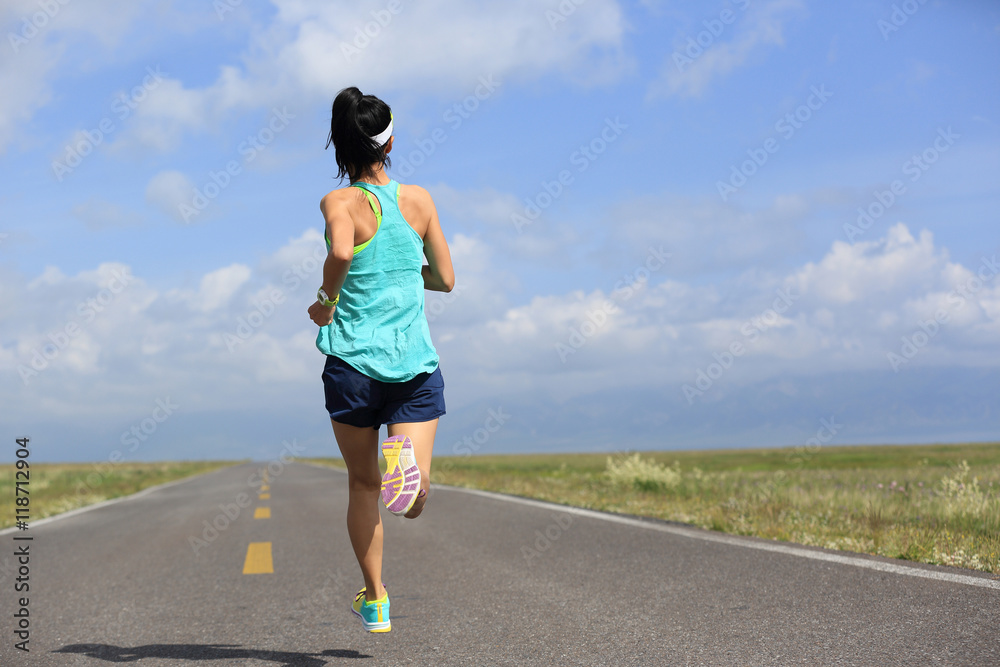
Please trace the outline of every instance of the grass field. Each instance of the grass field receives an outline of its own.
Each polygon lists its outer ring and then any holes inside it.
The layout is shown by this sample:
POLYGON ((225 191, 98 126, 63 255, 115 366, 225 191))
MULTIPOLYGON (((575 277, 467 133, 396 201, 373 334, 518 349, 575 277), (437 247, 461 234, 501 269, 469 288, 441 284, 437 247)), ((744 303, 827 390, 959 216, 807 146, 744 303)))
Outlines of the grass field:
MULTIPOLYGON (((115 463, 30 463, 28 493, 30 514, 29 527, 32 521, 105 500, 134 493, 148 487, 234 464, 234 461, 195 461, 197 462, 115 463)), ((15 524, 15 464, 0 465, 0 529, 15 524)))
MULTIPOLYGON (((899 446, 866 446, 748 450, 595 454, 434 457, 432 482, 500 492, 593 509, 683 522, 713 530, 936 564, 957 566, 1000 574, 1000 443, 984 444, 899 446)), ((309 459, 315 463, 343 466, 340 459, 309 459)))
MULTIPOLYGON (((1000 443, 988 444, 803 448, 786 449, 595 454, 434 457, 432 482, 501 492, 593 509, 680 521, 712 530, 1000 573, 1000 443)), ((30 503, 32 521, 107 499, 127 495, 154 485, 230 465, 233 461, 185 462, 94 464, 31 464, 30 503)), ((14 465, 0 465, 1 528, 14 525, 14 465)), ((300 459, 342 468, 341 459, 300 459)))

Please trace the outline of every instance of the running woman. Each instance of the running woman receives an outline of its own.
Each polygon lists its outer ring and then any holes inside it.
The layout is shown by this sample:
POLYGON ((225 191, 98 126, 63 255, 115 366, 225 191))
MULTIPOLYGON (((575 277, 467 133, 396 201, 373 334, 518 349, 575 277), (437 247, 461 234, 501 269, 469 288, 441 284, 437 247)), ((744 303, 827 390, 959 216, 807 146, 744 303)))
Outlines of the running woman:
POLYGON ((307 311, 320 328, 316 345, 327 356, 323 377, 327 410, 349 475, 348 532, 366 584, 356 596, 351 608, 368 632, 387 632, 391 629, 389 599, 382 581, 383 530, 378 506, 379 496, 391 513, 413 519, 423 511, 429 486, 432 451, 439 417, 445 414, 444 385, 424 310, 424 290, 450 292, 455 282, 449 250, 430 194, 417 185, 401 185, 385 174, 393 144, 393 119, 389 105, 352 87, 342 90, 334 100, 328 145, 334 144, 339 178, 349 177, 350 186, 330 192, 321 201, 328 252, 317 300, 307 311), (380 425, 387 424, 388 438, 381 447, 388 466, 384 477, 378 468, 378 437, 380 425))

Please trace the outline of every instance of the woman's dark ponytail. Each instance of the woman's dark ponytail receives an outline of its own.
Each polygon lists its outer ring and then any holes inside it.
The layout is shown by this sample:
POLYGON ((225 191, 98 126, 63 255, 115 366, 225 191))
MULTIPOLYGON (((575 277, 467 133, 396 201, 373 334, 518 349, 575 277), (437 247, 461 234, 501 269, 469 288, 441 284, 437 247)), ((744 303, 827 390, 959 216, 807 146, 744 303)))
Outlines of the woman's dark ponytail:
POLYGON ((349 87, 340 91, 333 102, 331 117, 331 126, 327 147, 332 143, 335 148, 338 178, 348 177, 352 182, 371 174, 372 166, 378 164, 389 166, 390 162, 384 150, 384 145, 378 145, 371 138, 387 128, 392 118, 390 107, 377 97, 370 95, 363 95, 357 87, 349 87))

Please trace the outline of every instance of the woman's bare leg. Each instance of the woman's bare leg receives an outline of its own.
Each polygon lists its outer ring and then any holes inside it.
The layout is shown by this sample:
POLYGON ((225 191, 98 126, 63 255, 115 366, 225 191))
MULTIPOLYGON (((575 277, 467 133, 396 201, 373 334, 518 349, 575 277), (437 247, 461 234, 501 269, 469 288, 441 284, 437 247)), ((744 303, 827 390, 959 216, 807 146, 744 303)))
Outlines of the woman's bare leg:
POLYGON ((349 479, 349 502, 347 516, 348 532, 365 581, 367 601, 374 601, 381 598, 385 593, 382 583, 383 528, 379 510, 381 475, 378 463, 378 430, 371 428, 361 428, 332 421, 335 437, 348 469, 349 479))
POLYGON ((409 437, 413 445, 414 455, 421 474, 421 494, 416 500, 413 506, 404 516, 413 519, 420 515, 426 502, 430 484, 430 473, 433 448, 438 422, 438 418, 425 422, 388 424, 388 436, 404 435, 409 437))

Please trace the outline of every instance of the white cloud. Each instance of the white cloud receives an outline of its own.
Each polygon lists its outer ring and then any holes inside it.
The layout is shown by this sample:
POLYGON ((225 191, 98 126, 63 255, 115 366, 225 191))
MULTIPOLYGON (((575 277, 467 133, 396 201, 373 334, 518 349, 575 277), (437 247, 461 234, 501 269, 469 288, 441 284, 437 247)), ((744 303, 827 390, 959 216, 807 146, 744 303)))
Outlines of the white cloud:
MULTIPOLYGON (((315 273, 325 259, 326 249, 320 222, 316 227, 308 228, 299 237, 288 239, 287 243, 271 255, 263 259, 260 268, 261 272, 276 283, 281 282, 293 281, 292 277, 301 278, 306 275, 315 273)), ((317 209, 317 219, 321 218, 317 209)))
POLYGON ((0 371, 21 379, 5 389, 3 398, 11 413, 43 420, 85 417, 94 423, 123 418, 157 396, 186 397, 187 408, 205 412, 250 407, 266 394, 279 403, 296 400, 284 395, 281 386, 313 380, 322 355, 307 343, 315 338, 315 329, 306 312, 322 269, 291 264, 303 277, 296 284, 266 277, 270 274, 282 275, 281 258, 292 258, 293 246, 316 240, 312 229, 261 262, 268 270, 235 264, 208 272, 197 279, 197 289, 153 287, 127 265, 110 262, 69 277, 53 266, 37 277, 11 276, 0 293, 0 302, 20 317, 5 319, 0 328, 0 371))
POLYGON ((442 331, 444 336, 458 336, 467 327, 473 328, 503 312, 510 306, 509 291, 517 284, 515 278, 507 270, 493 262, 494 249, 481 238, 459 233, 449 238, 449 246, 456 277, 456 285, 451 293, 426 293, 425 310, 433 331, 442 331))
POLYGON ((493 188, 488 187, 475 189, 458 190, 442 182, 428 187, 439 210, 447 211, 450 217, 465 221, 498 226, 506 233, 514 229, 511 220, 511 214, 524 206, 513 194, 500 192, 493 188))
POLYGON ((181 209, 182 204, 191 205, 192 197, 196 187, 183 173, 173 170, 166 170, 158 173, 151 179, 147 185, 145 196, 147 203, 154 205, 173 219, 179 221, 184 221, 181 209))
POLYGON ((716 17, 709 18, 725 30, 732 31, 732 39, 724 32, 717 38, 700 22, 674 44, 674 49, 664 65, 662 75, 649 86, 649 95, 679 95, 683 97, 700 97, 716 79, 722 78, 745 65, 750 58, 764 47, 784 45, 783 32, 788 13, 804 8, 802 0, 771 0, 759 6, 750 5, 745 17, 738 16, 732 27, 726 26, 716 17), (709 45, 703 49, 697 41, 701 32, 708 36, 702 41, 709 45), (695 40, 691 53, 687 52, 690 40, 695 40))
MULTIPOLYGON (((5 56, 0 61, 0 88, 4 93, 0 98, 0 154, 6 151, 7 146, 19 136, 19 131, 33 116, 36 111, 50 102, 52 98, 52 92, 46 76, 59 62, 61 49, 54 47, 49 50, 33 49, 14 57, 5 56)), ((3 44, 2 48, 6 49, 9 45, 3 44)))
POLYGON ((931 365, 978 366, 985 362, 982 352, 967 350, 963 341, 971 337, 992 349, 992 364, 1000 363, 997 310, 1000 285, 994 276, 960 304, 953 295, 973 280, 974 274, 951 263, 945 250, 935 247, 928 231, 915 238, 902 223, 892 227, 883 239, 853 246, 837 241, 821 260, 776 276, 743 275, 713 287, 698 287, 672 281, 653 283, 628 295, 607 291, 539 296, 526 305, 506 309, 473 326, 467 326, 441 346, 452 367, 485 369, 489 377, 464 400, 486 399, 493 392, 509 391, 522 377, 531 376, 540 396, 565 395, 571 389, 561 386, 576 372, 587 371, 593 375, 586 391, 611 391, 614 387, 655 388, 666 378, 693 383, 699 370, 705 368, 736 341, 746 350, 719 386, 739 386, 789 374, 821 375, 849 370, 890 371, 886 355, 900 348, 900 337, 910 335, 939 310, 945 309, 950 317, 939 336, 912 363, 917 366, 931 365), (736 303, 721 296, 734 291, 742 296, 736 303))
POLYGON ((625 255, 631 257, 637 250, 652 246, 664 246, 668 251, 683 249, 671 258, 670 271, 672 275, 685 275, 753 270, 760 266, 772 266, 796 254, 803 243, 803 227, 821 204, 812 196, 798 195, 779 195, 768 205, 755 211, 731 204, 724 204, 715 198, 695 198, 660 195, 634 198, 616 203, 603 212, 600 228, 607 230, 602 246, 602 258, 621 264, 625 255))
MULTIPOLYGON (((684 401, 679 390, 739 342, 745 350, 704 395, 711 402, 755 383, 781 383, 787 377, 812 376, 819 384, 844 371, 891 371, 886 357, 941 309, 949 314, 936 335, 900 372, 925 367, 976 368, 1000 363, 1000 284, 987 256, 980 267, 954 264, 926 231, 915 236, 899 223, 884 238, 851 246, 837 241, 823 257, 778 275, 746 274, 715 285, 697 285, 659 276, 625 289, 543 293, 515 306, 503 271, 502 252, 474 236, 457 234, 450 240, 458 279, 456 294, 427 296, 432 331, 450 387, 449 404, 453 412, 484 404, 545 406, 622 405, 623 397, 668 395, 667 402, 684 401), (742 295, 736 302, 726 297, 735 290, 742 295)), ((321 272, 318 232, 311 227, 253 267, 235 263, 197 276, 195 289, 154 287, 127 265, 110 263, 69 276, 52 266, 36 277, 7 276, 0 291, 0 304, 20 315, 0 323, 0 372, 28 377, 0 395, 10 413, 26 420, 67 420, 92 426, 144 413, 153 397, 170 396, 198 414, 217 415, 233 410, 267 416, 312 403, 322 413, 318 374, 323 360, 314 346, 316 329, 305 314, 321 272)), ((633 404, 635 423, 663 423, 653 400, 633 404)))
POLYGON ((232 265, 209 273, 202 278, 197 296, 198 307, 205 312, 216 310, 223 306, 227 305, 237 290, 245 284, 251 277, 251 268, 241 264, 232 265))
POLYGON ((217 128, 233 114, 258 106, 267 104, 266 89, 254 86, 233 66, 223 66, 217 80, 212 86, 202 89, 185 88, 183 82, 166 73, 151 87, 141 101, 135 102, 135 109, 112 145, 113 151, 149 151, 169 152, 176 149, 187 135, 217 128))
POLYGON ((185 133, 216 127, 233 113, 270 106, 277 100, 296 100, 296 106, 331 100, 335 93, 349 83, 383 95, 417 86, 426 94, 465 98, 485 80, 502 91, 507 78, 534 79, 555 71, 584 85, 615 78, 626 66, 622 45, 625 26, 620 7, 614 0, 589 0, 553 29, 546 18, 545 9, 531 0, 469 4, 450 0, 402 4, 403 10, 381 27, 371 13, 385 12, 384 5, 313 0, 277 0, 273 23, 254 32, 241 66, 223 66, 217 79, 207 87, 189 88, 174 78, 158 88, 137 110, 133 121, 115 142, 119 149, 135 146, 170 151, 185 133))
POLYGON ((279 17, 286 26, 299 28, 295 40, 283 46, 277 61, 281 69, 293 73, 302 89, 327 97, 341 87, 345 78, 362 77, 362 85, 395 88, 404 83, 449 94, 465 93, 465 87, 482 76, 534 78, 554 69, 584 79, 592 77, 595 63, 605 59, 592 51, 609 51, 613 59, 619 52, 625 24, 619 5, 611 0, 592 0, 578 7, 566 20, 551 27, 544 7, 531 0, 491 1, 472 4, 446 0, 418 3, 404 3, 402 11, 382 28, 372 27, 372 7, 356 3, 304 2, 300 0, 279 0, 279 17), (365 42, 365 30, 376 34, 365 42))
POLYGON ((4 93, 0 98, 0 155, 15 140, 37 111, 53 101, 51 81, 61 73, 60 66, 65 64, 68 53, 81 55, 74 63, 77 67, 93 59, 95 51, 92 44, 95 40, 109 52, 125 34, 135 17, 148 8, 153 0, 122 3, 115 0, 89 0, 85 2, 54 2, 43 5, 35 0, 6 0, 0 8, 0 30, 4 37, 2 48, 13 53, 0 59, 0 88, 4 93))
MULTIPOLYGON (((216 129, 240 112, 272 106, 276 100, 294 99, 298 105, 329 99, 348 82, 387 94, 419 85, 424 92, 449 98, 469 95, 484 78, 502 87, 509 78, 533 80, 554 71, 583 85, 614 79, 628 66, 621 47, 626 24, 616 0, 593 0, 578 6, 559 23, 550 25, 545 8, 530 0, 468 4, 454 0, 402 4, 403 10, 382 26, 373 21, 373 13, 387 14, 383 3, 329 2, 322 0, 275 0, 277 11, 270 24, 246 26, 247 44, 241 61, 220 66, 216 80, 205 87, 191 86, 168 74, 135 109, 114 138, 114 149, 172 151, 187 134, 216 129)), ((114 47, 132 28, 135 17, 156 11, 159 24, 170 30, 185 31, 206 18, 200 14, 185 15, 170 3, 137 2, 123 4, 110 0, 65 4, 39 34, 22 46, 14 58, 5 58, 0 65, 0 86, 6 93, 0 101, 0 152, 5 148, 38 110, 52 101, 51 85, 69 54, 79 54, 75 67, 112 53, 114 47), (96 38, 104 49, 87 48, 96 38)), ((17 32, 23 18, 38 11, 38 4, 29 0, 16 0, 0 8, 0 24, 7 23, 17 32)))
MULTIPOLYGON (((132 119, 127 129, 122 136, 131 136, 132 141, 144 147, 164 152, 174 149, 187 131, 204 129, 209 122, 218 119, 213 117, 209 102, 208 96, 193 90, 185 89, 180 81, 173 79, 165 79, 137 105, 132 119)), ((122 139, 116 141, 116 148, 121 148, 122 139)))
POLYGON ((916 240, 903 223, 897 223, 888 230, 886 238, 852 245, 841 241, 835 241, 831 250, 819 263, 806 265, 795 276, 796 288, 805 293, 810 293, 827 302, 841 305, 874 300, 878 298, 899 298, 917 288, 928 289, 932 284, 940 283, 940 272, 946 270, 947 255, 935 249, 931 233, 924 230, 916 240))
POLYGON ((548 265, 557 262, 568 262, 570 250, 581 244, 586 234, 580 230, 577 220, 556 220, 551 215, 531 221, 523 215, 525 204, 512 194, 498 191, 489 187, 469 189, 460 191, 443 184, 439 184, 429 188, 433 195, 442 218, 448 226, 482 239, 494 247, 502 250, 507 257, 543 262, 548 265), (519 214, 521 220, 528 220, 528 224, 516 225, 511 217, 515 213, 519 214))

